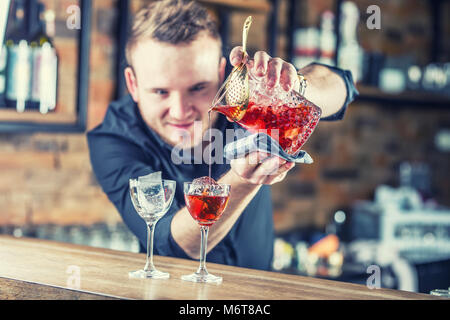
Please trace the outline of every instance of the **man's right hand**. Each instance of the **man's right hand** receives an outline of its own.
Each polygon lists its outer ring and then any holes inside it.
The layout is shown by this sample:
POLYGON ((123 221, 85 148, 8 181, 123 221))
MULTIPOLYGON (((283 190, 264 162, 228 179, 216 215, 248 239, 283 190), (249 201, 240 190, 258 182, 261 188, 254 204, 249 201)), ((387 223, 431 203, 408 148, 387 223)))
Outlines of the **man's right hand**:
MULTIPOLYGON (((219 220, 211 227, 208 238, 208 251, 213 249, 228 233, 236 222, 239 217, 260 189, 262 185, 270 185, 282 181, 285 177, 288 171, 294 167, 295 163, 288 162, 278 157, 262 152, 252 152, 243 158, 231 160, 231 169, 217 181, 219 182, 231 185, 231 195, 227 207, 219 220)), ((200 234, 198 231, 198 224, 194 221, 185 206, 175 214, 171 224, 171 232, 175 241, 191 258, 198 259, 199 255, 200 234)))
POLYGON ((295 166, 295 163, 287 161, 276 156, 263 152, 258 151, 250 153, 245 158, 233 159, 230 163, 230 165, 235 174, 248 183, 259 185, 271 185, 283 180, 287 174, 287 172, 295 166))

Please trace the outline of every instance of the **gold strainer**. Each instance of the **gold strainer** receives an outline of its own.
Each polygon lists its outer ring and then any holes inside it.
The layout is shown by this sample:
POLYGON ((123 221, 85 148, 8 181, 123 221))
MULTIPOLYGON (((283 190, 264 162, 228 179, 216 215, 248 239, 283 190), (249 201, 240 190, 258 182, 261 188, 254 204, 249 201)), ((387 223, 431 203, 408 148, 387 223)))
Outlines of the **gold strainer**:
POLYGON ((235 66, 230 74, 220 88, 215 97, 212 104, 212 109, 220 109, 220 104, 229 107, 237 107, 233 110, 229 110, 229 118, 234 121, 238 121, 242 119, 248 106, 249 100, 249 92, 248 71, 245 63, 247 54, 246 49, 248 33, 252 22, 252 18, 250 15, 245 21, 243 28, 243 54, 241 63, 237 66, 235 66))

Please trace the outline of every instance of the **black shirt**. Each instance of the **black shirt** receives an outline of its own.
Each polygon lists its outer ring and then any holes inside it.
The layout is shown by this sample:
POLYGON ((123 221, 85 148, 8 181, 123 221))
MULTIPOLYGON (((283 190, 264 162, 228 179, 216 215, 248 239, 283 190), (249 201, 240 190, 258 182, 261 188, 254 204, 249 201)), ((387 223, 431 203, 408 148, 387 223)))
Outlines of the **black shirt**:
MULTIPOLYGON (((205 163, 199 164, 173 163, 171 156, 173 147, 164 142, 155 132, 148 128, 141 116, 138 107, 128 94, 120 100, 111 103, 105 116, 103 123, 87 133, 91 162, 96 178, 109 199, 114 204, 127 226, 138 238, 142 247, 145 248, 147 234, 146 223, 136 212, 131 202, 128 184, 130 178, 136 178, 154 172, 161 171, 163 179, 176 180, 177 184, 174 200, 170 209, 158 222, 155 229, 154 253, 158 255, 189 258, 174 240, 170 231, 170 224, 175 213, 185 206, 183 191, 183 183, 208 174, 209 166, 205 163)), ((207 254, 207 261, 212 262, 243 267, 267 270, 271 268, 274 240, 274 232, 272 212, 271 187, 263 185, 259 191, 243 212, 227 235, 207 254)), ((350 75, 341 70, 336 69, 346 82, 347 90, 347 101, 338 113, 322 120, 341 120, 348 105, 356 93, 350 75)), ((231 168, 225 159, 222 164, 212 164, 212 176, 216 181, 231 168)), ((230 122, 220 114, 215 127, 223 132, 227 129, 237 129, 238 125, 230 122)), ((225 143, 226 136, 224 133, 223 138, 225 143)))
MULTIPOLYGON (((119 212, 127 226, 138 238, 143 247, 146 243, 146 224, 133 207, 129 194, 128 181, 133 178, 161 170, 163 179, 177 180, 176 194, 170 210, 158 222, 155 228, 154 253, 159 255, 189 258, 173 239, 170 230, 170 224, 175 213, 185 206, 183 191, 183 183, 208 174, 209 165, 205 164, 175 164, 171 157, 172 147, 166 143, 154 132, 147 127, 141 116, 137 106, 129 95, 118 101, 111 103, 102 124, 88 133, 88 142, 93 170, 103 190, 119 212)), ((211 262, 260 269, 269 269, 272 257, 274 236, 272 214, 271 191, 269 186, 263 186, 241 215, 226 237, 208 253, 207 260, 211 262)), ((231 168, 224 160, 224 164, 212 164, 212 176, 216 181, 231 168)), ((221 114, 215 126, 222 131, 226 129, 234 129, 237 125, 228 121, 221 114)))

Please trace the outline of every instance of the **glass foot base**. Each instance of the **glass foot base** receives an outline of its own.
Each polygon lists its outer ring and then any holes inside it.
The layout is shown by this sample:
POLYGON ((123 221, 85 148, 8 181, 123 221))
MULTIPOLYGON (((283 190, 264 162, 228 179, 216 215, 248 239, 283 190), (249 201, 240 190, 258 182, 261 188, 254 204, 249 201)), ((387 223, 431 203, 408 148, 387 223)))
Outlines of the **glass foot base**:
POLYGON ((214 283, 218 284, 222 283, 222 277, 218 276, 215 276, 211 274, 206 274, 192 273, 194 274, 186 275, 182 276, 181 279, 185 281, 197 282, 202 283, 214 283))
POLYGON ((139 270, 137 271, 129 272, 129 278, 138 278, 142 279, 143 278, 162 279, 167 279, 170 277, 169 273, 164 272, 156 270, 150 271, 139 270))

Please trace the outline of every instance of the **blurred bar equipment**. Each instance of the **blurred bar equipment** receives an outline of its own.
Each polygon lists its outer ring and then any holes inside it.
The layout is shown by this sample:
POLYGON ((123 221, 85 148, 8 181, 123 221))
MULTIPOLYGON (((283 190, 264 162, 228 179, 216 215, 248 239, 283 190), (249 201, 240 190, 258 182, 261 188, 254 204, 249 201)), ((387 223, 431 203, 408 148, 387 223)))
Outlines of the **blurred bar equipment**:
MULTIPOLYGON (((403 162, 399 168, 400 187, 395 188, 381 184, 376 190, 373 202, 363 201, 357 203, 352 207, 351 221, 347 228, 348 233, 347 237, 353 244, 359 242, 373 245, 378 248, 385 248, 384 255, 396 256, 396 260, 401 259, 408 264, 411 271, 410 283, 416 283, 411 290, 427 293, 432 289, 439 287, 438 279, 450 282, 450 209, 440 206, 433 201, 430 180, 430 168, 424 164, 403 162)), ((380 251, 374 255, 373 260, 382 258, 380 251)), ((397 273, 398 277, 404 276, 405 272, 401 274, 397 273)))

